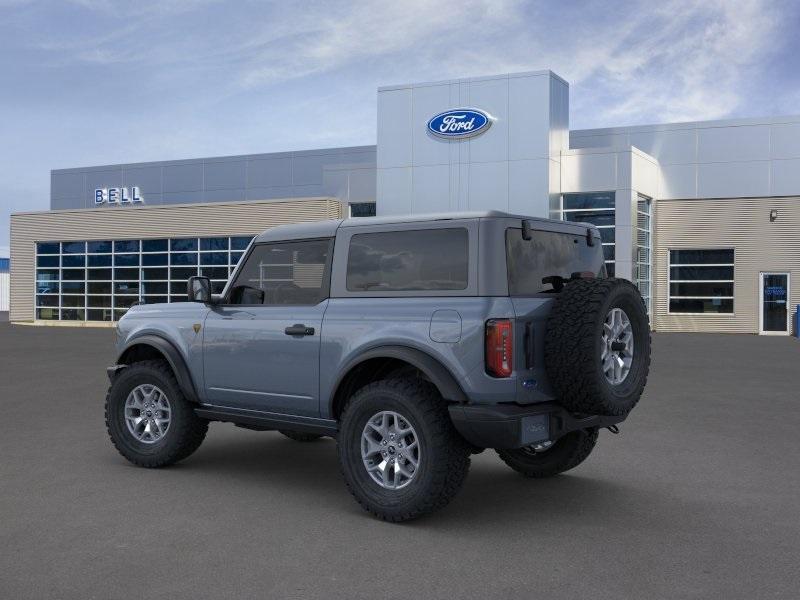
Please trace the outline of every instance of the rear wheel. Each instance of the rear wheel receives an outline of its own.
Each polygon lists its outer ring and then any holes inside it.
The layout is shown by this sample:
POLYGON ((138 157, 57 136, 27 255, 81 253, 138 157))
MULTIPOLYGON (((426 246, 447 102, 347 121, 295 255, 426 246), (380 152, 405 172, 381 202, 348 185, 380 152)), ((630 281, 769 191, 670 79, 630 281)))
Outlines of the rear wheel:
POLYGON ((300 442, 308 442, 318 440, 324 436, 317 434, 300 432, 289 430, 279 430, 280 433, 290 439, 300 442))
POLYGON ((525 476, 533 478, 544 478, 556 475, 574 468, 583 462, 590 454, 595 446, 598 436, 597 428, 579 430, 568 433, 549 446, 544 445, 532 446, 511 450, 496 450, 500 457, 508 466, 525 476))
POLYGON ((433 385, 416 379, 404 378, 379 381, 361 388, 348 402, 343 411, 338 439, 338 451, 341 470, 349 489, 361 506, 374 515, 388 521, 406 521, 434 511, 448 504, 462 486, 469 468, 469 448, 453 427, 445 403, 433 385))
POLYGON ((153 468, 173 464, 189 456, 200 446, 207 432, 209 422, 196 416, 193 405, 185 398, 169 366, 163 361, 152 360, 135 363, 126 367, 116 375, 106 397, 105 416, 107 430, 112 442, 121 455, 136 465, 153 468))

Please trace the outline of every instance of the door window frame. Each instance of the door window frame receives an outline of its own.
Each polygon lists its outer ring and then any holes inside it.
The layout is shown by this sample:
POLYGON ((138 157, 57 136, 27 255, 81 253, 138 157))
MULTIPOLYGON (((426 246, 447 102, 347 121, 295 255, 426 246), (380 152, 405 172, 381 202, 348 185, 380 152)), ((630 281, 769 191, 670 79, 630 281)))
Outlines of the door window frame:
POLYGON ((220 301, 215 305, 219 307, 259 307, 272 308, 304 306, 310 307, 318 305, 331 297, 331 272, 335 243, 335 237, 326 237, 304 238, 271 241, 258 243, 254 242, 250 244, 246 252, 231 275, 220 297, 220 301), (259 247, 301 243, 306 242, 328 242, 329 246, 323 273, 321 289, 322 294, 317 304, 268 304, 264 303, 254 304, 231 304, 230 299, 234 282, 254 251, 259 247))
POLYGON ((765 271, 759 272, 758 279, 759 300, 758 303, 759 335, 791 335, 792 331, 791 316, 792 318, 791 303, 791 273, 788 271, 765 271), (786 275, 786 329, 783 331, 764 331, 764 277, 771 275, 786 275))

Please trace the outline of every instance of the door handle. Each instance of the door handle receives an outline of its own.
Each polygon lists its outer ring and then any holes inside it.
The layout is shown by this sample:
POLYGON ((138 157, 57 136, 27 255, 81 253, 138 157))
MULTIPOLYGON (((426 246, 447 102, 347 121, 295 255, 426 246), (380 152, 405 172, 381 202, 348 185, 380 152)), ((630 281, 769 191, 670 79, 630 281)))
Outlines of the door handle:
POLYGON ((303 324, 295 324, 285 328, 285 334, 293 336, 310 336, 314 335, 315 331, 314 327, 308 327, 303 324))

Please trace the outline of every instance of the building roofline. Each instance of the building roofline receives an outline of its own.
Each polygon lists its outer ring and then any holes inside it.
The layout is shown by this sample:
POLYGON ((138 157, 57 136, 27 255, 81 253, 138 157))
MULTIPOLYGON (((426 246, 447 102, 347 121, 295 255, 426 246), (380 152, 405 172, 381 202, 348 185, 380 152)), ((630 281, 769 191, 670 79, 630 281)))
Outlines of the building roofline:
POLYGON ((435 86, 447 84, 456 84, 469 82, 486 81, 506 79, 512 79, 533 76, 551 76, 569 87, 569 82, 549 69, 541 70, 519 72, 484 76, 459 78, 436 81, 387 85, 378 87, 378 92, 414 88, 435 86))
POLYGON ((643 132, 678 130, 684 130, 761 125, 796 124, 800 124, 800 115, 785 115, 787 116, 760 117, 682 122, 611 127, 576 130, 570 130, 570 136, 581 137, 589 137, 599 135, 619 134, 643 132))
POLYGON ((101 171, 124 168, 142 168, 155 166, 199 164, 204 163, 215 163, 239 161, 246 159, 253 160, 272 158, 292 158, 312 156, 333 155, 347 153, 368 153, 377 151, 377 145, 365 145, 361 146, 338 147, 315 149, 283 151, 279 152, 192 158, 125 163, 51 169, 51 175, 75 172, 84 172, 101 171))

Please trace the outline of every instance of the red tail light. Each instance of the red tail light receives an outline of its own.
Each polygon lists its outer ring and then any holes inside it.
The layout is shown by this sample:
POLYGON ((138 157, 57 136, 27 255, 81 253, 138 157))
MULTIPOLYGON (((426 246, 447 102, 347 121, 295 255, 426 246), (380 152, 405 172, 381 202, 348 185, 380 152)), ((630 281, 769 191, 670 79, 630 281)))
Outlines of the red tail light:
POLYGON ((487 373, 495 377, 508 377, 512 374, 513 356, 513 338, 511 321, 507 319, 493 319, 486 322, 485 354, 486 368, 487 373))

